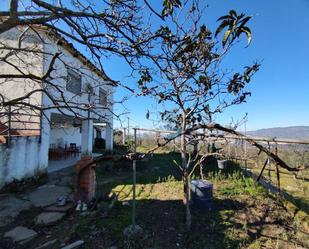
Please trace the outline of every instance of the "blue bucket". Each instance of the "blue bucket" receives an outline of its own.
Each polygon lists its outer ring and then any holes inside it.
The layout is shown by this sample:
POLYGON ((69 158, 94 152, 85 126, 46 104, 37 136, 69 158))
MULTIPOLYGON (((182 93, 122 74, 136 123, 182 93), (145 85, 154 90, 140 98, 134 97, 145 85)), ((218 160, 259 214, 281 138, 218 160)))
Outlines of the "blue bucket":
POLYGON ((192 180, 190 185, 191 195, 191 202, 192 206, 201 209, 208 209, 208 210, 212 208, 213 198, 213 185, 210 181, 202 180, 192 180))
POLYGON ((192 180, 191 183, 190 188, 191 192, 191 196, 194 200, 195 197, 201 198, 212 199, 213 197, 213 185, 210 181, 202 180, 192 180))
POLYGON ((197 198, 197 197, 191 200, 191 206, 198 209, 205 210, 209 210, 213 209, 213 199, 197 198))

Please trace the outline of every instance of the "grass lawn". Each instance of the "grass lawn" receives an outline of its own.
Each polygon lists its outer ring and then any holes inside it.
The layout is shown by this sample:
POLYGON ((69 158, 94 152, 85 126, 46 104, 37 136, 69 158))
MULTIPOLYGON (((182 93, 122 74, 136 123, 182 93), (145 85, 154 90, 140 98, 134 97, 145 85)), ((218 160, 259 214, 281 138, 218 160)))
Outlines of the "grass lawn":
MULTIPOLYGON (((192 209, 193 221, 192 230, 187 232, 184 225, 183 187, 179 171, 172 161, 181 159, 177 153, 167 153, 163 151, 157 154, 148 162, 138 162, 137 167, 137 224, 143 227, 144 231, 143 235, 133 239, 125 239, 122 234, 124 228, 131 224, 132 177, 131 172, 131 165, 115 164, 109 172, 102 167, 98 167, 98 188, 102 194, 110 192, 116 193, 119 200, 106 218, 96 220, 95 224, 100 227, 104 227, 110 239, 107 242, 120 248, 192 248, 196 249, 225 248, 308 248, 308 228, 301 219, 295 219, 276 198, 270 195, 252 180, 243 176, 235 165, 230 165, 229 170, 223 173, 219 172, 210 161, 205 172, 205 176, 214 183, 214 203, 211 211, 192 209)), ((90 243, 88 248, 95 248, 95 242, 90 243)))
MULTIPOLYGON (((82 240, 86 242, 79 248, 134 249, 197 249, 262 248, 277 249, 309 248, 309 226, 304 220, 306 216, 295 210, 289 210, 275 197, 268 194, 265 190, 251 179, 243 176, 236 165, 230 165, 227 171, 219 172, 212 161, 208 162, 204 171, 205 177, 214 183, 214 202, 211 210, 204 210, 192 209, 193 222, 191 231, 186 231, 184 223, 183 187, 179 170, 174 164, 173 160, 180 161, 179 154, 167 152, 163 150, 156 154, 147 162, 137 162, 137 224, 143 228, 143 234, 129 239, 123 235, 123 230, 131 224, 132 194, 132 162, 102 163, 97 166, 97 194, 99 199, 111 193, 116 194, 118 198, 113 207, 106 212, 109 202, 103 200, 98 202, 97 210, 85 213, 73 212, 60 222, 53 226, 41 228, 39 237, 31 241, 31 245, 20 246, 9 244, 5 248, 35 248, 47 241, 57 239, 57 244, 45 248, 62 248, 64 244, 68 244, 77 240, 82 240)), ((31 210, 21 214, 19 225, 31 226, 34 217, 41 210, 31 210)))
MULTIPOLYGON (((299 179, 295 179, 294 175, 286 170, 280 168, 280 185, 281 189, 287 193, 287 197, 289 201, 296 205, 298 209, 300 209, 308 214, 309 214, 309 181, 307 180, 299 179)), ((273 185, 278 186, 277 176, 274 164, 271 164, 270 177, 271 181, 273 185)), ((259 175, 262 168, 264 162, 260 161, 258 169, 254 164, 249 165, 249 169, 259 175)), ((307 170, 298 175, 300 178, 303 177, 309 179, 309 170, 307 170)), ((268 164, 263 173, 264 178, 269 180, 268 171, 268 164)), ((290 165, 294 165, 291 162, 290 165)))

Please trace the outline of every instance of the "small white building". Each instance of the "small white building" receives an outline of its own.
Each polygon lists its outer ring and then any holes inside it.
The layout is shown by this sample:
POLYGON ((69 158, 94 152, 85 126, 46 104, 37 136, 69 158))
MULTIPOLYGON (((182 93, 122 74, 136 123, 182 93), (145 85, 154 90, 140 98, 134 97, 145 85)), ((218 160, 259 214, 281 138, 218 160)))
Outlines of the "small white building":
POLYGON ((93 64, 71 44, 62 37, 42 26, 34 27, 20 27, 14 28, 0 35, 0 76, 0 94, 7 100, 12 100, 29 94, 28 98, 22 100, 18 105, 4 106, 0 111, 0 187, 14 180, 18 180, 54 170, 58 167, 69 166, 75 163, 82 154, 92 154, 93 147, 95 138, 101 138, 105 143, 105 149, 113 150, 113 88, 114 82, 93 64), (21 75, 21 77, 9 77, 12 75, 21 75), (27 78, 28 75, 35 76, 27 78), (7 75, 6 79, 3 75, 7 75))

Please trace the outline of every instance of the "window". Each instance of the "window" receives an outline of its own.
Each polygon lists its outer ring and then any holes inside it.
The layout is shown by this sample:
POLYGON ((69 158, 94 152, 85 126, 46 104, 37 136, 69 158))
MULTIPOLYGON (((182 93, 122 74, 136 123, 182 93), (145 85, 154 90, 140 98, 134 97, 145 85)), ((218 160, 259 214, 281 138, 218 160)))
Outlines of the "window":
POLYGON ((75 94, 81 94, 81 75, 71 69, 67 69, 68 75, 67 79, 66 90, 71 92, 75 94))
POLYGON ((104 105, 102 106, 107 106, 107 92, 105 91, 101 88, 100 87, 99 94, 99 104, 104 105))

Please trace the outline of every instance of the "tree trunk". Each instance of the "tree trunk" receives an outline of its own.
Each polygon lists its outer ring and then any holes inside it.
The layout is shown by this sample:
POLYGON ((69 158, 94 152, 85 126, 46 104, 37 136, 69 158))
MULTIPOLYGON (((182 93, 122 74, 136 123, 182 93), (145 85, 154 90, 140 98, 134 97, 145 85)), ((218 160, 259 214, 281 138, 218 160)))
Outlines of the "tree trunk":
POLYGON ((188 168, 189 166, 187 162, 187 153, 186 142, 184 133, 186 129, 186 117, 185 113, 183 113, 182 118, 182 134, 180 138, 181 140, 181 152, 182 166, 183 174, 184 194, 184 202, 186 209, 186 226, 189 231, 191 228, 192 219, 190 209, 190 188, 189 175, 188 168))
POLYGON ((186 226, 187 230, 190 230, 191 228, 192 219, 190 209, 190 181, 189 176, 187 171, 184 176, 184 183, 185 191, 184 195, 186 211, 186 226))

